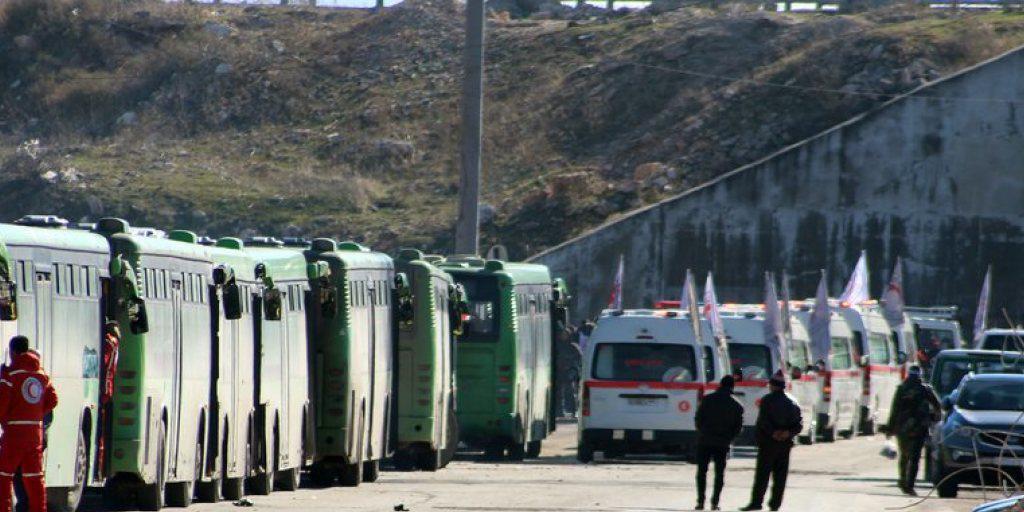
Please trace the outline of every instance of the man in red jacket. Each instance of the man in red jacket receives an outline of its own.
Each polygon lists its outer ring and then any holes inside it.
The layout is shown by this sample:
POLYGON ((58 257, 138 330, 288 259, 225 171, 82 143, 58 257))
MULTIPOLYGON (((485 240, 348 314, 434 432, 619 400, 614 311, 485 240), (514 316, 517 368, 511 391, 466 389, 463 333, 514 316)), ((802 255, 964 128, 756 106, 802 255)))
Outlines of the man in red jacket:
POLYGON ((14 474, 20 470, 27 493, 31 512, 45 512, 47 508, 43 467, 43 450, 44 418, 57 406, 57 395, 46 373, 42 371, 39 357, 29 351, 29 340, 23 336, 14 336, 10 342, 11 366, 0 381, 0 422, 3 432, 0 442, 0 512, 12 511, 12 487, 14 474))

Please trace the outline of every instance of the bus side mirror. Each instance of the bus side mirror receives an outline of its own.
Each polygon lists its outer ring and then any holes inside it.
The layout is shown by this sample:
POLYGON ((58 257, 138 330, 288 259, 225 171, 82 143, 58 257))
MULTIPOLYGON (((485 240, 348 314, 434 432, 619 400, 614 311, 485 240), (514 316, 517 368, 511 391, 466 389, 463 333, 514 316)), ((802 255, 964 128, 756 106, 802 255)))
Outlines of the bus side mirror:
POLYGON ((869 365, 870 361, 870 356, 865 354, 860 357, 859 364, 861 367, 865 367, 869 365))
POLYGON ((235 282, 231 282, 223 287, 223 307, 225 318, 229 320, 236 320, 241 318, 243 306, 240 288, 235 282))
POLYGON ((281 291, 275 288, 265 289, 263 300, 265 319, 271 321, 279 321, 282 317, 282 295, 281 291))
POLYGON ((144 334, 149 331, 148 322, 148 317, 145 302, 142 298, 136 297, 129 299, 128 310, 129 328, 133 334, 144 334))
POLYGON ((7 280, 6 282, 0 282, 0 320, 4 321, 17 320, 16 289, 16 284, 7 280))

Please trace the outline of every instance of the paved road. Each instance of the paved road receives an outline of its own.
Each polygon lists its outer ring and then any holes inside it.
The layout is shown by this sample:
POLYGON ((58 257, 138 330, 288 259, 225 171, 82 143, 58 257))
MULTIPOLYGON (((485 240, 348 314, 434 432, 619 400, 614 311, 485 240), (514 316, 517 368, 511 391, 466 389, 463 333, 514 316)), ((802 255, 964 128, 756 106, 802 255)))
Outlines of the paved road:
MULTIPOLYGON (((559 431, 545 444, 541 459, 519 463, 478 462, 471 454, 461 458, 446 469, 436 473, 384 472, 378 482, 353 489, 305 489, 292 493, 279 492, 267 497, 250 497, 256 506, 250 510, 336 510, 391 511, 400 503, 413 512, 432 511, 481 512, 504 511, 660 511, 692 510, 694 499, 693 466, 679 461, 660 459, 637 459, 581 465, 575 461, 575 425, 561 425, 559 431)), ((899 494, 895 486, 893 462, 879 455, 884 439, 878 436, 794 449, 790 482, 783 511, 882 511, 908 506, 914 501, 899 494)), ((751 451, 739 451, 731 461, 722 506, 732 511, 746 504, 752 479, 753 461, 751 451)), ((954 500, 931 499, 910 510, 929 511, 967 511, 981 501, 981 491, 970 490, 954 500)), ((229 503, 194 505, 190 511, 241 510, 229 503)), ((926 493, 931 487, 921 483, 920 489, 926 493)))

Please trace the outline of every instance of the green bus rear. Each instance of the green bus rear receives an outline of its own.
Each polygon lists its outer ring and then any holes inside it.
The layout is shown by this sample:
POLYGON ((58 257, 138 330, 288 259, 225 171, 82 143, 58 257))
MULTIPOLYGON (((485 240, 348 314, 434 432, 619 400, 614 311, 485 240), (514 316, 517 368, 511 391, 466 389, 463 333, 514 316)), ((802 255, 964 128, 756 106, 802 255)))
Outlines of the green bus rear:
POLYGON ((408 279, 408 292, 402 298, 397 320, 397 348, 396 421, 394 425, 395 446, 394 463, 400 469, 418 469, 433 471, 445 466, 454 456, 459 438, 455 407, 455 332, 459 323, 460 294, 451 276, 437 267, 418 250, 403 249, 396 263, 397 269, 408 279))
POLYGON ((554 386, 552 325, 557 295, 547 268, 542 265, 464 258, 450 259, 441 265, 465 290, 468 300, 468 317, 457 350, 457 412, 462 440, 473 446, 483 448, 488 457, 497 457, 507 453, 511 460, 539 456, 542 441, 554 428, 554 386))

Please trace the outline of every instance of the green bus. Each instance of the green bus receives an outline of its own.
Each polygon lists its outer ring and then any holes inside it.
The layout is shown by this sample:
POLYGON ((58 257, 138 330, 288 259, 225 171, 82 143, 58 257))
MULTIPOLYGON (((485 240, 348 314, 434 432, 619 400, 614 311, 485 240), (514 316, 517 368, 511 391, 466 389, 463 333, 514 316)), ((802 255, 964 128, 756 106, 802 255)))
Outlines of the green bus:
POLYGON ((402 249, 396 262, 397 270, 408 278, 408 287, 399 302, 397 317, 397 368, 394 433, 395 449, 393 463, 400 470, 416 469, 435 471, 451 462, 457 448, 459 436, 455 408, 455 335, 461 324, 461 313, 465 305, 461 291, 451 276, 434 265, 441 257, 426 257, 418 250, 402 249))
POLYGON ((375 481, 379 475, 379 461, 388 456, 388 437, 390 421, 393 359, 393 323, 392 310, 395 276, 393 260, 385 254, 373 252, 353 242, 338 243, 329 239, 315 239, 305 254, 308 262, 327 265, 327 279, 311 281, 313 296, 324 297, 322 306, 307 309, 310 334, 310 362, 313 379, 311 396, 315 429, 315 459, 311 467, 311 476, 316 485, 327 486, 340 479, 342 485, 355 486, 364 481, 375 481))
MULTIPOLYGON (((244 494, 244 484, 247 477, 251 476, 254 465, 252 455, 255 414, 254 395, 256 384, 255 372, 254 327, 260 320, 253 307, 251 298, 258 288, 254 262, 242 249, 242 242, 235 238, 223 238, 208 248, 214 265, 212 277, 214 287, 208 287, 212 325, 210 406, 204 470, 198 484, 197 495, 200 501, 217 502, 222 494, 226 499, 237 500, 244 494), (234 314, 221 314, 226 310, 234 314)), ((170 237, 195 243, 195 236, 186 232, 172 232, 170 237)))
POLYGON ((27 225, 0 224, 0 334, 3 356, 7 358, 7 340, 17 334, 26 335, 41 355, 43 364, 59 394, 60 399, 49 428, 45 467, 49 510, 71 511, 77 508, 85 486, 101 480, 98 462, 99 382, 106 290, 109 285, 109 249, 103 237, 84 231, 65 229, 66 221, 50 216, 30 216, 18 221, 27 225))
POLYGON ((461 437, 469 445, 483 449, 486 457, 496 458, 506 454, 513 460, 539 456, 543 439, 555 429, 555 379, 553 334, 556 326, 564 324, 565 310, 564 285, 554 283, 547 268, 543 265, 486 260, 475 257, 452 257, 439 265, 464 287, 468 298, 468 318, 457 348, 457 413, 461 437))
POLYGON ((213 262, 207 248, 198 244, 141 234, 121 219, 105 218, 98 223, 96 231, 107 237, 111 253, 111 296, 107 302, 129 304, 134 307, 118 307, 115 314, 123 329, 113 402, 114 420, 108 440, 110 454, 104 489, 105 500, 113 507, 120 507, 132 495, 142 510, 159 510, 166 503, 183 507, 191 502, 195 483, 202 479, 208 418, 210 413, 212 344, 210 293, 213 262))
POLYGON ((257 474, 251 487, 256 494, 267 494, 275 487, 290 492, 299 487, 301 470, 310 455, 311 413, 309 399, 309 377, 307 351, 307 308, 310 303, 310 281, 318 282, 326 273, 326 265, 309 264, 301 251, 283 247, 283 241, 262 237, 246 240, 245 251, 255 263, 254 271, 261 282, 261 291, 256 297, 257 308, 262 311, 256 326, 255 392, 256 414, 256 456, 257 474))

